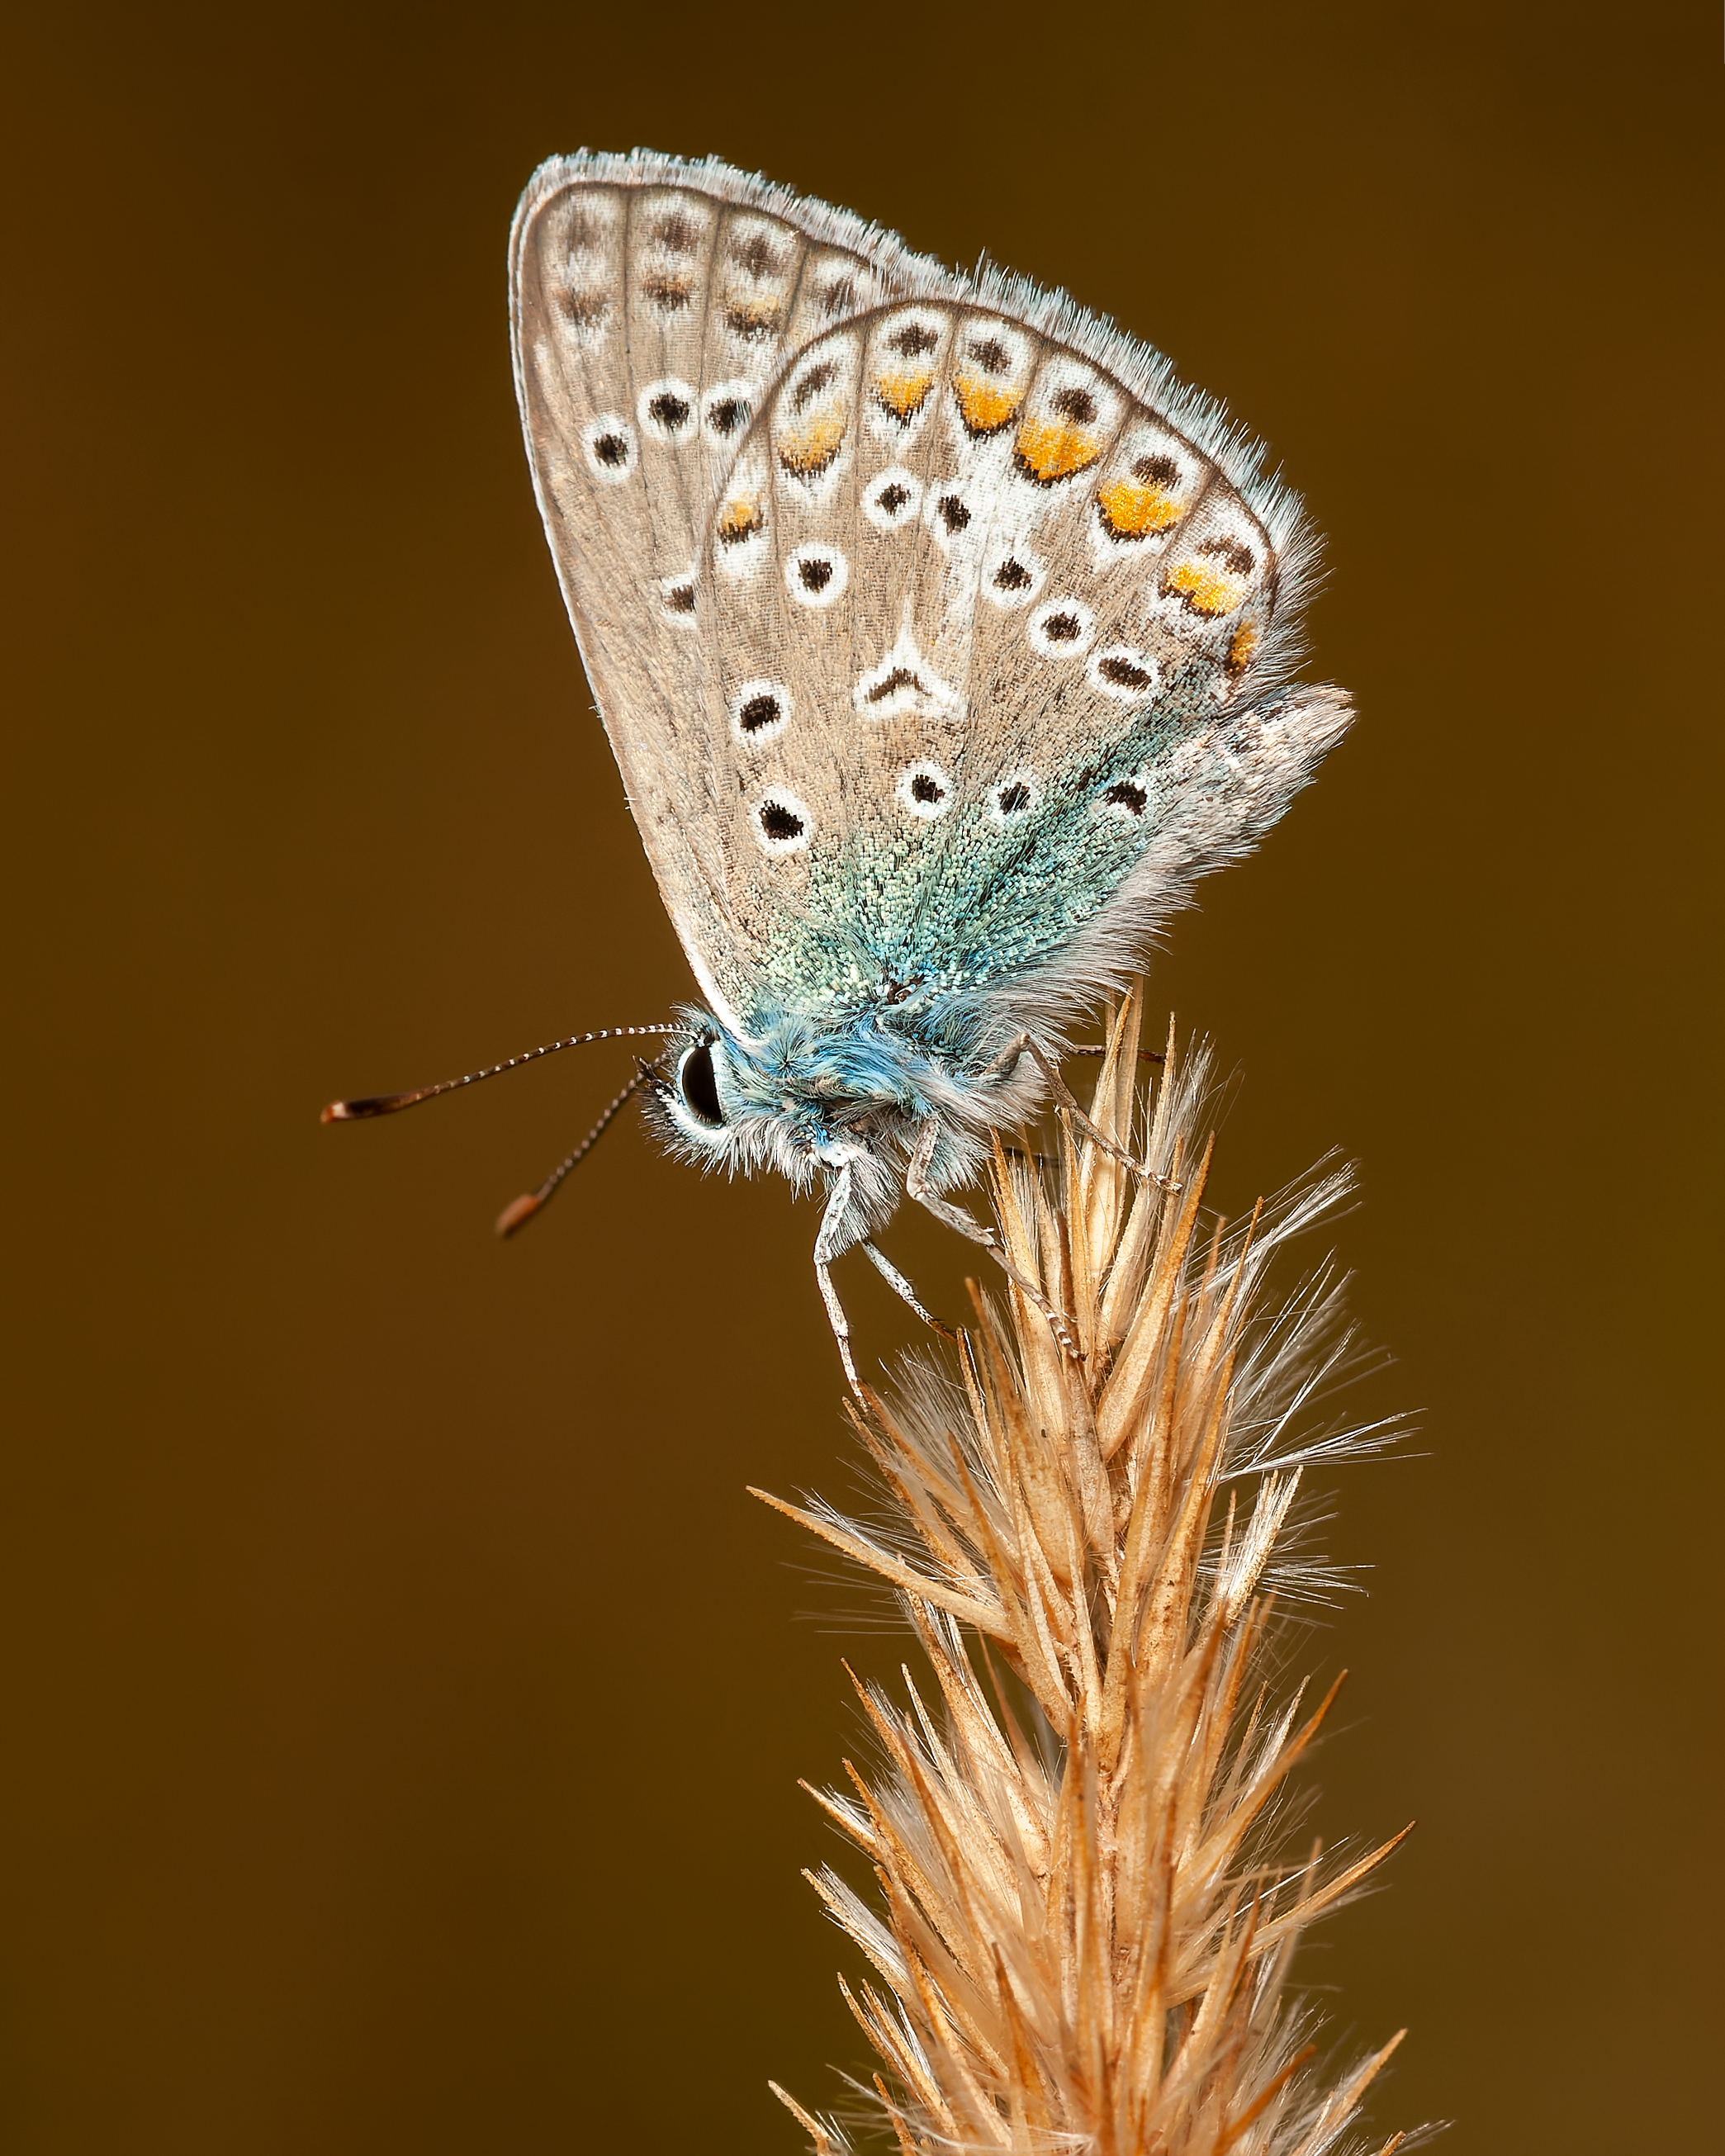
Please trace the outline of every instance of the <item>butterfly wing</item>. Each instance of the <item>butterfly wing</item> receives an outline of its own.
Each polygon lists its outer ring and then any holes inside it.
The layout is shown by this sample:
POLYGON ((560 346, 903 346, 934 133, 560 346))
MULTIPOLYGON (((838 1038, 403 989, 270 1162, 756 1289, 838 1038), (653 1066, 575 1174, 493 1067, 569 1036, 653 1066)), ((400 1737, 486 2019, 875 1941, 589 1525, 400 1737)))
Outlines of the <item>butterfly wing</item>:
MULTIPOLYGON (((757 989, 735 916, 741 901, 728 797, 735 789, 724 698, 696 604, 698 557, 740 442, 784 357, 844 318, 899 292, 952 289, 952 280, 876 228, 717 163, 583 154, 542 166, 523 195, 511 236, 511 321, 517 390, 542 514, 584 664, 668 911, 716 1013, 733 1025, 757 989)), ((746 870, 763 858, 747 841, 746 870)))
POLYGON ((793 354, 729 467, 701 551, 696 607, 716 661, 731 775, 713 787, 730 872, 732 928, 772 1007, 841 1024, 870 1005, 931 1004, 956 994, 1049 1023, 1130 967, 1133 946, 1199 872, 1242 850, 1276 817, 1348 721, 1346 701, 1332 690, 1286 690, 1313 549, 1296 498, 1258 472, 1258 456, 1210 402, 1178 385, 1163 358, 1060 299, 993 277, 960 295, 917 294, 835 327, 793 354))

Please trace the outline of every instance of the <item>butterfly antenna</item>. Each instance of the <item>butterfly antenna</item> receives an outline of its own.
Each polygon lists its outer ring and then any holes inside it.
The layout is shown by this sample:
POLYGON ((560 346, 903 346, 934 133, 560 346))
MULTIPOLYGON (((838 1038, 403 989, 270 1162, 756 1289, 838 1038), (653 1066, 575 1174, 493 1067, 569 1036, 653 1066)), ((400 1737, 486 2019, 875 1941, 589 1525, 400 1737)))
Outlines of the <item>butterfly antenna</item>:
MULTIPOLYGON (((366 1119, 389 1114, 531 1063, 563 1049, 614 1039, 687 1034, 687 1027, 678 1024, 663 1024, 602 1029, 561 1039, 522 1053, 492 1066, 407 1092, 333 1101, 321 1110, 321 1122, 366 1119)), ((606 1112, 608 1120, 625 1095, 606 1112)))
POLYGON ((560 1163, 536 1190, 517 1198, 501 1212, 494 1226, 499 1238, 507 1239, 545 1205, 570 1173, 591 1150, 625 1104, 644 1084, 658 1075, 652 1065, 643 1063, 635 1075, 608 1105, 578 1145, 560 1163))

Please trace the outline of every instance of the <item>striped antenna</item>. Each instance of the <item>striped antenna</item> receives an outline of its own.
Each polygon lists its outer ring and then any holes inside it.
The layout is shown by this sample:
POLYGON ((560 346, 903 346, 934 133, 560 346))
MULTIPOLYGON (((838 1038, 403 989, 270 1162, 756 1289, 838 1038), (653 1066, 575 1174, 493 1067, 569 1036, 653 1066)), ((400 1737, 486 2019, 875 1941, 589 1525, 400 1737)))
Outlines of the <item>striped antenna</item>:
MULTIPOLYGON (((321 1122, 367 1119, 390 1114, 531 1063, 563 1049, 608 1040, 685 1034, 689 1028, 680 1024, 663 1024, 600 1029, 556 1040, 475 1072, 406 1092, 333 1101, 321 1110, 321 1122)), ((607 1119, 621 1103, 621 1098, 607 1113, 607 1119)))
POLYGON ((511 1236, 552 1197, 564 1179, 593 1147, 615 1116, 641 1086, 656 1074, 644 1063, 624 1088, 612 1100, 578 1146, 557 1165, 535 1191, 517 1198, 505 1209, 495 1224, 495 1232, 502 1240, 511 1236))

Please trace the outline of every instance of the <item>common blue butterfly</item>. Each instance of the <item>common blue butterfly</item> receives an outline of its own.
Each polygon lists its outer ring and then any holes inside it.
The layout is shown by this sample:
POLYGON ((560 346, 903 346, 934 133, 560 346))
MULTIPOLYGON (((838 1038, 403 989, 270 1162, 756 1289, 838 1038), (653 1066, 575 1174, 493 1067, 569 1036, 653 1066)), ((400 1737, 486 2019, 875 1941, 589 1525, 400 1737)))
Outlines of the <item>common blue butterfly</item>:
MULTIPOLYGON (((1290 685, 1316 548, 1296 497, 1260 469, 1260 449, 1156 352, 1067 299, 992 267, 958 275, 860 219, 727 167, 640 153, 553 158, 533 176, 513 223, 510 273, 516 379, 536 492, 571 619, 649 860, 705 999, 663 1029, 671 1044, 639 1076, 659 1135, 685 1158, 826 1190, 815 1265, 847 1368, 855 1377, 829 1263, 859 1242, 903 1296, 921 1306, 872 1240, 906 1194, 979 1242, 995 1238, 947 1195, 972 1180, 996 1127, 1021 1126, 1054 1090, 1072 1024, 1126 980, 1143 942, 1200 874, 1245 850, 1276 819, 1349 719, 1336 689, 1290 685)), ((334 1115, 377 1112, 424 1095, 337 1105, 334 1115)))

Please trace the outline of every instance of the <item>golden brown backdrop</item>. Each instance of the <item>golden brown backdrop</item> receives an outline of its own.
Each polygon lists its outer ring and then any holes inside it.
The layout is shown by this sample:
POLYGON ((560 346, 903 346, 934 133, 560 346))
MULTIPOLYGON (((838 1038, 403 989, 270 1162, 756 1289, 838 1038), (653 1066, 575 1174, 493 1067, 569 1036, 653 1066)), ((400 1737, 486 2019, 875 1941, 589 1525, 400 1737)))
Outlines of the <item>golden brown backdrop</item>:
MULTIPOLYGON (((838 1381, 807 1261, 814 1220, 776 1188, 706 1184, 622 1133, 518 1245, 493 1245, 491 1213, 557 1158, 627 1066, 594 1050, 388 1127, 320 1130, 323 1098, 435 1077, 572 1028, 655 1019, 686 988, 564 626, 518 445, 504 326, 504 242, 514 196, 542 155, 581 145, 711 151, 880 218, 950 260, 989 252, 1117 315, 1265 432, 1332 539, 1315 665, 1357 691, 1363 722, 1257 860, 1209 885, 1153 983, 1245 1075, 1224 1137, 1224 1189, 1237 1204, 1338 1144, 1364 1163, 1364 1204, 1337 1231, 1365 1324, 1401 1358, 1363 1404, 1422 1409, 1418 1456, 1342 1477, 1334 1548, 1371 1570, 1307 1658, 1355 1671, 1317 1820, 1329 1836, 1421 1824, 1383 1893, 1339 1918, 1305 1966, 1362 2040, 1413 2026, 1376 2118, 1456 2117, 1456 2156, 1702 2146, 1715 2114, 1712 1611, 1717 1446, 1699 1364, 1709 1328, 1699 874, 1716 821, 1719 33, 1707 10, 1531 5, 891 9, 521 7, 58 8, 13 17, 4 72, 9 970, 5 1764, 0 2144, 22 2156, 794 2149, 766 2076, 825 2102, 862 2050, 831 1982, 839 1949, 796 1870, 834 1851, 794 1778, 829 1776, 856 1736, 837 1656, 890 1670, 896 1638, 843 1635, 858 1604, 742 1486, 844 1487, 838 1381)), ((966 1255, 912 1224, 897 1245, 952 1308, 966 1255)), ((863 1267, 846 1267, 858 1325, 880 1352, 902 1331, 863 1267)))

